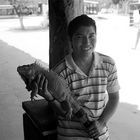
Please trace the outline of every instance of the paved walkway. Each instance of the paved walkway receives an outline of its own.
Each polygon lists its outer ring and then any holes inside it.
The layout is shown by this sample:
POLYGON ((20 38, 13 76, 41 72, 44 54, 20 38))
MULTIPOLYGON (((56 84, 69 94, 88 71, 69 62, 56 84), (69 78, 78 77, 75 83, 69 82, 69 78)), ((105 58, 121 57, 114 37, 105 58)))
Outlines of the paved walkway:
POLYGON ((24 87, 22 82, 16 71, 17 66, 21 64, 32 62, 34 59, 29 55, 15 48, 0 40, 0 78, 0 115, 0 139, 3 140, 22 140, 24 139, 23 135, 23 131, 22 116, 23 111, 21 107, 21 102, 25 100, 28 100, 29 98, 28 94, 24 87))

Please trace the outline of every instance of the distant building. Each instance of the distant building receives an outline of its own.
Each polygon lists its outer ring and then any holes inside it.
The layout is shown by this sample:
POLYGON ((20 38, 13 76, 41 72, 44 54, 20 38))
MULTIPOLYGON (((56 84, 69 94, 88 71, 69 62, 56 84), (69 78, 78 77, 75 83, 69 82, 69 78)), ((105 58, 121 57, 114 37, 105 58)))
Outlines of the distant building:
POLYGON ((89 14, 98 14, 99 10, 99 2, 98 1, 90 0, 84 0, 84 13, 89 14))
POLYGON ((0 0, 0 5, 9 5, 11 3, 7 0, 0 0))
POLYGON ((0 16, 10 15, 14 15, 15 14, 14 9, 12 5, 0 5, 0 16))
MULTIPOLYGON (((43 14, 44 10, 43 12, 44 8, 43 10, 43 4, 48 4, 48 0, 31 0, 33 1, 28 1, 27 4, 24 5, 24 7, 22 7, 22 11, 21 12, 26 14, 24 15, 33 15, 31 14, 39 15, 43 14)), ((16 15, 16 13, 14 8, 11 4, 10 6, 10 2, 7 0, 0 0, 0 16, 5 16, 9 15, 7 16, 12 15, 16 15)))

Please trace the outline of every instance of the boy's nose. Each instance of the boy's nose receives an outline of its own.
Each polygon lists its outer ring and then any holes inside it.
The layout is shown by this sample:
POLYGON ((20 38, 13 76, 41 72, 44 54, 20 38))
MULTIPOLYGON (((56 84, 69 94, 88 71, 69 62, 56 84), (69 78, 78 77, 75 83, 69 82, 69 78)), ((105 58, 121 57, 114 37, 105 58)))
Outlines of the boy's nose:
POLYGON ((90 44, 90 41, 88 37, 85 37, 84 40, 84 44, 88 44, 86 45, 90 44))

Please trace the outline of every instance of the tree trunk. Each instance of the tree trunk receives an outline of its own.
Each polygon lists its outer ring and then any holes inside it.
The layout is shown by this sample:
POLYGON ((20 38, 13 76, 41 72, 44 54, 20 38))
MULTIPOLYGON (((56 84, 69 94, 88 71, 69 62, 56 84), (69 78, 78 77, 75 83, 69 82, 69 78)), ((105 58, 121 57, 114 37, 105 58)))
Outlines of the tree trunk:
POLYGON ((23 22, 23 16, 19 16, 20 26, 21 24, 21 29, 25 30, 23 29, 25 29, 23 22))
POLYGON ((21 27, 21 29, 25 30, 23 29, 25 29, 23 22, 23 18, 24 14, 22 12, 22 7, 21 6, 17 6, 13 5, 15 12, 17 15, 18 16, 21 27))
POLYGON ((51 68, 57 64, 60 60, 64 58, 64 57, 69 51, 69 46, 70 48, 67 32, 67 26, 70 21, 75 17, 82 14, 83 12, 83 0, 49 0, 49 36, 50 42, 49 59, 49 67, 51 68))

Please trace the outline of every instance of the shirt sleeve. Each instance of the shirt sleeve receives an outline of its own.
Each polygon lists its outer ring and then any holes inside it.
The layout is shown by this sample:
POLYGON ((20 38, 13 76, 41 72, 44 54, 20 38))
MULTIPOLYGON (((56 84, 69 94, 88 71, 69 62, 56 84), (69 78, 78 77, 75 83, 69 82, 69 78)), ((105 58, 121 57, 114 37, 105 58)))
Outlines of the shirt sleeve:
POLYGON ((113 93, 119 91, 120 87, 118 80, 118 78, 116 66, 114 60, 111 61, 113 62, 109 65, 108 69, 109 71, 107 83, 107 89, 108 93, 113 93))

